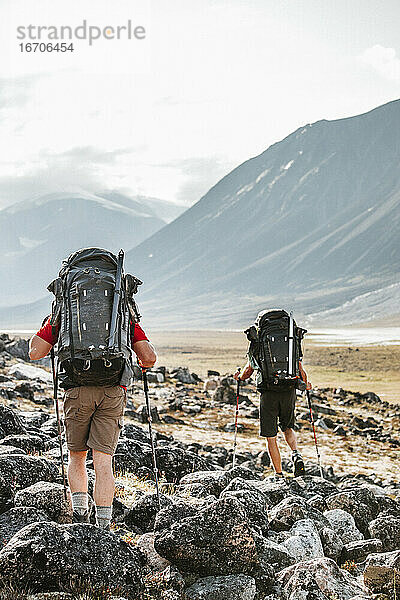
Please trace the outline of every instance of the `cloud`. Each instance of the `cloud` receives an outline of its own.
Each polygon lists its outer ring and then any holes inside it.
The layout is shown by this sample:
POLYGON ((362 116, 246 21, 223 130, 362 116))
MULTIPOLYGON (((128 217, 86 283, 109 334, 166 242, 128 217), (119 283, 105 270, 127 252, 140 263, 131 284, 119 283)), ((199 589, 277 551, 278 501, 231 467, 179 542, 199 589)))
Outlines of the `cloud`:
POLYGON ((34 85, 41 79, 47 75, 45 72, 16 77, 0 77, 0 110, 9 109, 20 108, 29 102, 34 85))
POLYGON ((378 44, 366 49, 359 57, 362 62, 370 66, 382 76, 391 81, 400 81, 400 58, 396 56, 396 51, 394 48, 384 47, 378 44))
POLYGON ((21 200, 54 192, 60 192, 87 191, 95 193, 99 188, 104 187, 104 169, 110 165, 115 167, 120 158, 140 150, 140 148, 122 148, 109 151, 89 146, 78 146, 61 153, 42 152, 39 163, 30 164, 20 175, 11 175, 0 177, 0 206, 5 206, 21 200))
POLYGON ((209 157, 193 157, 185 159, 172 161, 156 166, 179 170, 183 176, 183 181, 178 190, 176 196, 176 202, 185 204, 186 206, 191 205, 199 200, 214 185, 232 169, 232 165, 218 156, 213 156, 209 157))

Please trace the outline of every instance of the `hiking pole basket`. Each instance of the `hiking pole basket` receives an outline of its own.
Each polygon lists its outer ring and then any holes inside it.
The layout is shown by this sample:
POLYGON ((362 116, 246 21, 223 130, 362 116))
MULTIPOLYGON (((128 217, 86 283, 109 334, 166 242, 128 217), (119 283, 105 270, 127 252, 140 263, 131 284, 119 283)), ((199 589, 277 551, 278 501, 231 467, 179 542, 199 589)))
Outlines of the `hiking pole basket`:
POLYGON ((142 368, 142 373, 143 385, 146 403, 147 417, 149 428, 149 433, 151 445, 152 454, 153 470, 156 489, 157 501, 159 510, 161 510, 161 506, 159 489, 158 474, 158 470, 156 454, 152 430, 152 421, 150 401, 148 391, 149 393, 147 374, 145 368, 142 368))
POLYGON ((65 500, 67 501, 67 483, 65 471, 64 461, 63 444, 61 428, 59 407, 58 398, 58 379, 56 365, 54 348, 51 348, 50 354, 51 358, 52 371, 53 379, 53 393, 56 416, 59 445, 60 452, 61 468, 63 481, 64 495, 65 500))
POLYGON ((306 390, 306 395, 307 397, 310 414, 310 421, 312 425, 314 439, 316 451, 318 466, 320 471, 320 475, 323 480, 324 478, 323 471, 322 469, 319 450, 317 439, 315 426, 313 414, 310 394, 309 390, 306 390))
POLYGON ((236 399, 235 415, 234 430, 234 438, 233 455, 233 459, 232 468, 235 468, 236 464, 236 458, 237 438, 238 422, 239 404, 240 382, 240 371, 242 370, 238 366, 237 371, 239 374, 237 382, 236 399))

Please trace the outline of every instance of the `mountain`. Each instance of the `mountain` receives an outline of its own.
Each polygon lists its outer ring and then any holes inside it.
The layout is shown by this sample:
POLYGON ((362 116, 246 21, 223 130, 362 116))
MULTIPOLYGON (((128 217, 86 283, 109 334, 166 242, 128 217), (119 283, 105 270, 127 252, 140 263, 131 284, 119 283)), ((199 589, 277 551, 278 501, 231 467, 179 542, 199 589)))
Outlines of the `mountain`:
POLYGON ((400 315, 400 283, 396 283, 389 286, 360 295, 345 303, 334 308, 314 313, 308 316, 308 322, 311 326, 315 323, 329 325, 334 325, 338 323, 342 325, 352 325, 356 323, 361 323, 375 322, 385 319, 390 314, 393 318, 391 323, 388 319, 385 325, 397 325, 400 315))
POLYGON ((169 223, 179 216, 187 207, 183 205, 172 202, 150 197, 139 195, 129 197, 115 191, 107 191, 100 193, 101 197, 117 202, 122 204, 126 202, 128 204, 134 201, 143 207, 146 207, 158 217, 162 219, 165 223, 169 223))
POLYGON ((19 202, 0 211, 0 276, 2 284, 0 294, 0 306, 6 306, 34 302, 47 294, 46 289, 47 285, 58 273, 61 260, 78 248, 92 245, 108 248, 117 252, 121 246, 127 251, 164 226, 166 222, 157 214, 156 209, 144 202, 124 196, 112 198, 86 193, 60 193, 46 195, 35 199, 19 202))
POLYGON ((175 220, 128 253, 127 264, 144 282, 140 301, 148 314, 161 326, 237 326, 246 323, 259 308, 273 304, 292 307, 301 315, 332 309, 359 295, 396 283, 400 280, 400 101, 396 100, 362 115, 331 121, 324 120, 302 127, 258 156, 243 163, 217 183, 205 196, 175 220))

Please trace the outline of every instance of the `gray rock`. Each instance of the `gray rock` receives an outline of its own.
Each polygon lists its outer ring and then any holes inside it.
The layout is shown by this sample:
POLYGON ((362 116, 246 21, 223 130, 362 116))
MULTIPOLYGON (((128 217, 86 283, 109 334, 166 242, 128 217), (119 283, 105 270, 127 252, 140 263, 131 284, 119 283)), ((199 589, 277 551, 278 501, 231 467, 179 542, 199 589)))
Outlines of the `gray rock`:
POLYGON ((278 480, 276 481, 272 478, 267 478, 260 481, 251 481, 251 483, 265 495, 269 508, 271 508, 279 504, 283 500, 293 495, 286 481, 287 480, 278 480))
POLYGON ((364 561, 368 555, 373 553, 382 552, 382 544, 381 540, 377 539, 367 539, 349 543, 344 546, 341 557, 342 562, 349 561, 354 561, 355 563, 359 563, 364 561))
POLYGON ((186 596, 187 600, 253 600, 256 593, 256 584, 254 578, 243 574, 233 575, 213 577, 208 577, 200 579, 186 590, 186 596))
POLYGON ((285 599, 292 600, 325 600, 329 599, 350 600, 355 596, 359 595, 364 598, 367 598, 365 591, 355 578, 342 569, 332 560, 328 558, 319 558, 308 561, 304 561, 285 569, 278 574, 277 579, 284 589, 285 599))
POLYGON ((193 484, 201 484, 207 491, 211 495, 219 496, 222 491, 229 483, 229 477, 226 471, 220 470, 215 471, 200 471, 189 473, 182 477, 180 481, 181 485, 189 486, 189 490, 193 484))
POLYGON ((0 443, 0 456, 10 455, 26 455, 26 452, 20 448, 17 448, 13 446, 5 445, 1 445, 0 443))
POLYGON ((25 428, 21 419, 16 411, 0 403, 0 418, 1 430, 3 433, 0 437, 17 434, 22 434, 26 432, 25 428))
MULTIPOLYGON (((156 517, 159 510, 156 494, 146 494, 135 501, 125 518, 125 522, 128 528, 138 528, 144 532, 153 531, 156 517)), ((160 494, 161 509, 172 505, 172 501, 168 495, 160 494)))
POLYGON ((215 390, 213 396, 214 401, 219 402, 226 404, 232 405, 236 405, 236 392, 229 386, 225 386, 219 385, 215 390))
POLYGON ((86 524, 61 525, 49 522, 32 524, 19 531, 0 552, 0 572, 17 588, 28 586, 35 592, 52 591, 69 591, 75 585, 84 582, 90 585, 93 590, 101 590, 105 587, 109 587, 111 592, 116 591, 130 599, 137 599, 142 587, 142 573, 143 559, 139 551, 125 543, 111 533, 86 524))
POLYGON ((313 521, 309 519, 297 521, 290 530, 289 533, 290 537, 284 541, 282 545, 288 549, 289 553, 295 560, 297 562, 304 560, 309 560, 313 558, 323 557, 324 555, 322 544, 316 527, 313 521))
POLYGON ((168 589, 161 591, 161 593, 160 600, 181 600, 182 598, 181 594, 174 590, 168 589))
POLYGON ((12 356, 16 358, 21 359, 24 361, 30 361, 29 354, 29 341, 23 338, 19 338, 11 342, 6 345, 6 351, 12 356))
POLYGON ((163 571, 170 565, 169 561, 159 555, 156 551, 154 547, 154 542, 155 534, 152 532, 148 532, 139 537, 136 543, 136 547, 141 551, 142 551, 146 558, 146 563, 145 568, 150 572, 159 571, 163 571))
POLYGON ((382 543, 384 552, 389 552, 400 549, 400 518, 389 515, 387 516, 379 516, 369 524, 368 530, 371 537, 380 539, 382 543))
POLYGON ((170 565, 162 572, 162 578, 166 586, 170 589, 175 590, 181 594, 186 584, 183 575, 179 571, 174 565, 170 565))
POLYGON ((142 444, 150 445, 150 438, 147 431, 141 427, 133 423, 126 423, 123 428, 123 436, 131 440, 133 440, 142 444))
POLYGON ((316 496, 321 497, 325 499, 333 494, 337 493, 337 489, 335 485, 329 481, 315 476, 308 475, 301 477, 288 479, 288 483, 290 490, 293 494, 301 496, 308 500, 316 496))
POLYGON ((379 511, 379 504, 371 490, 359 487, 357 488, 342 491, 327 498, 327 503, 328 509, 341 509, 346 511, 352 515, 355 521, 357 527, 364 535, 368 529, 368 525, 371 520, 375 519, 379 511))
POLYGON ((5 456, 0 456, 0 510, 5 510, 13 500, 15 493, 19 490, 30 486, 39 481, 47 481, 52 482, 56 481, 59 476, 57 466, 51 461, 43 457, 16 455, 7 455, 5 456))
POLYGON ((329 523, 322 513, 316 509, 311 508, 305 499, 297 496, 291 496, 283 500, 269 511, 270 527, 275 531, 288 531, 293 525, 297 521, 305 519, 311 519, 316 525, 318 530, 329 525, 329 523))
POLYGON ((323 527, 319 533, 323 549, 324 556, 333 560, 338 561, 341 555, 344 545, 344 544, 340 536, 330 527, 323 527))
POLYGON ((185 518, 193 516, 197 514, 201 508, 204 508, 204 502, 199 502, 195 503, 193 500, 189 501, 181 498, 174 500, 173 504, 167 506, 157 513, 155 520, 154 529, 156 531, 161 531, 164 529, 169 529, 173 523, 183 520, 185 518))
POLYGON ((394 600, 399 597, 400 589, 400 550, 392 552, 377 554, 372 554, 367 557, 364 575, 364 581, 368 588, 374 593, 386 594, 390 600, 394 600))
POLYGON ((147 374, 147 378, 149 383, 164 383, 165 379, 165 378, 162 372, 156 372, 148 371, 147 374))
POLYGON ((51 385, 52 383, 52 375, 47 371, 41 368, 35 367, 29 364, 18 362, 10 367, 8 370, 8 374, 13 377, 20 380, 30 380, 39 381, 51 385))
MULTIPOLYGON (((144 403, 143 405, 139 406, 137 410, 137 414, 141 423, 147 423, 148 421, 148 416, 147 407, 144 403)), ((156 423, 160 423, 161 422, 157 407, 152 405, 151 410, 151 414, 152 422, 156 423)))
POLYGON ((25 600, 75 600, 76 596, 75 597, 72 595, 68 593, 60 592, 44 592, 46 593, 41 593, 27 596, 25 600))
MULTIPOLYGON (((260 566, 261 571, 268 574, 268 568, 271 564, 277 571, 294 563, 295 559, 291 555, 288 549, 284 545, 267 538, 265 538, 254 533, 260 566)), ((259 575, 257 572, 257 580, 259 575)))
POLYGON ((0 547, 4 546, 19 530, 30 524, 43 521, 51 521, 50 517, 45 512, 32 507, 19 507, 17 508, 13 508, 0 515, 0 547))
POLYGON ((355 541, 362 540, 364 537, 362 533, 357 529, 354 519, 351 514, 344 510, 340 509, 333 509, 323 513, 326 519, 328 520, 331 527, 342 540, 343 544, 347 544, 355 541))
POLYGON ((29 453, 34 452, 44 452, 46 448, 43 439, 38 435, 32 434, 26 433, 28 434, 17 434, 9 435, 4 438, 0 441, 0 446, 5 445, 13 446, 21 449, 29 453))
POLYGON ((192 384, 197 383, 195 379, 191 374, 188 368, 186 367, 179 367, 172 375, 172 377, 178 380, 179 382, 187 384, 192 384))
POLYGON ((249 522, 251 526, 259 527, 262 532, 265 533, 269 530, 268 522, 267 509, 268 508, 265 495, 249 482, 240 478, 235 478, 230 483, 223 491, 220 496, 222 498, 230 497, 238 499, 242 504, 249 522))
POLYGON ((15 506, 30 506, 44 511, 50 516, 52 520, 61 523, 72 523, 72 507, 68 498, 66 500, 64 494, 64 487, 60 484, 41 481, 17 492, 14 500, 15 506))
POLYGON ((192 452, 172 446, 165 446, 157 448, 156 452, 158 467, 160 471, 168 482, 173 482, 182 481, 182 478, 195 472, 206 471, 209 469, 209 465, 205 459, 192 452))
POLYGON ((183 572, 196 572, 203 575, 221 575, 242 573, 249 574, 261 566, 254 534, 250 527, 242 505, 236 498, 226 498, 218 500, 195 515, 173 524, 171 528, 157 533, 155 539, 155 548, 158 553, 174 564, 183 572))

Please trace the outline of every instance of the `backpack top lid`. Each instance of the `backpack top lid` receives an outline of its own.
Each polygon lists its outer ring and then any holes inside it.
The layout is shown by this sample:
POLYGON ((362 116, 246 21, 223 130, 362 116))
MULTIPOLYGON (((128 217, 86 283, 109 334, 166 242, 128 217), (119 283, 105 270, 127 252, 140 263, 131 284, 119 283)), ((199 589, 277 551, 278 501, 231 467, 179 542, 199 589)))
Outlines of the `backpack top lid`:
POLYGON ((289 317, 288 312, 283 309, 266 309, 258 313, 257 318, 255 323, 258 328, 262 328, 266 321, 276 320, 281 319, 285 317, 289 317))
POLYGON ((62 261, 62 265, 59 274, 61 278, 69 268, 77 265, 81 262, 96 261, 105 261, 111 263, 115 267, 117 266, 118 260, 117 256, 113 253, 105 249, 93 247, 80 249, 70 254, 67 258, 62 261))

